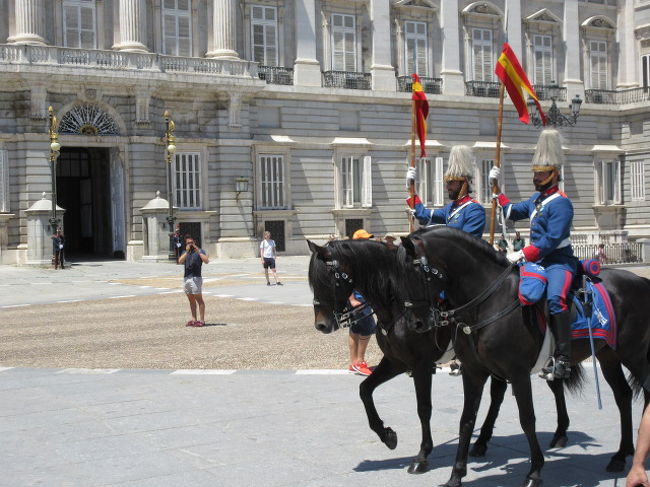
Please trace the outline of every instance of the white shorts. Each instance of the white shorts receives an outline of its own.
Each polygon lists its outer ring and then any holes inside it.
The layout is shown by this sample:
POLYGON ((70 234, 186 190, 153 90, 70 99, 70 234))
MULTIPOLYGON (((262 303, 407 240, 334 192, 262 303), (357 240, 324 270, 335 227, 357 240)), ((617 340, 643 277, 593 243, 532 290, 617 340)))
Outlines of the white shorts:
POLYGON ((202 293, 202 277, 187 277, 184 281, 184 290, 186 294, 191 294, 193 295, 202 293))

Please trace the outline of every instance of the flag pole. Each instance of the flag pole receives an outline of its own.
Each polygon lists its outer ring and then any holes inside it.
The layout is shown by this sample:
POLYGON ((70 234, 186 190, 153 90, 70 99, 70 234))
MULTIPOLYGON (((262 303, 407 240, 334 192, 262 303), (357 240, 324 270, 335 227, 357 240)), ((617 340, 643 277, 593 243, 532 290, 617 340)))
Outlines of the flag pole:
MULTIPOLYGON (((415 167, 416 151, 415 145, 416 131, 416 101, 412 99, 411 108, 411 117, 412 121, 411 128, 411 141, 410 150, 409 167, 415 167)), ((414 232, 414 219, 413 215, 409 211, 408 215, 409 229, 409 233, 414 232)), ((412 202, 415 194, 415 182, 411 181, 409 185, 409 195, 412 202)))
MULTIPOLYGON (((500 168, 502 130, 503 120, 503 110, 505 89, 505 85, 502 81, 500 84, 499 99, 499 105, 497 123, 496 156, 495 154, 495 166, 500 168)), ((490 227, 489 244, 494 245, 494 239, 496 215, 497 201, 493 197, 492 201, 490 227)), ((492 189, 492 194, 498 194, 500 191, 498 181, 495 180, 492 189)))

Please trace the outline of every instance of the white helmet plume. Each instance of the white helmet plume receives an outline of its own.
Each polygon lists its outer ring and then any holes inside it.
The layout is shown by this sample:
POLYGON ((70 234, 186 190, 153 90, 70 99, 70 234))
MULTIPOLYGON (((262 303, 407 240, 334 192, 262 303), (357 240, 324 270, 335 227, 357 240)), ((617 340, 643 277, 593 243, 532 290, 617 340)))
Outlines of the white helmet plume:
POLYGON ((449 157, 449 162, 447 170, 445 173, 445 181, 455 180, 463 181, 467 179, 471 180, 475 171, 474 157, 472 151, 468 146, 462 145, 457 145, 452 147, 449 157))
POLYGON ((545 171, 560 170, 565 161, 562 146, 562 139, 560 133, 555 129, 544 129, 540 134, 534 155, 532 161, 532 171, 545 171))

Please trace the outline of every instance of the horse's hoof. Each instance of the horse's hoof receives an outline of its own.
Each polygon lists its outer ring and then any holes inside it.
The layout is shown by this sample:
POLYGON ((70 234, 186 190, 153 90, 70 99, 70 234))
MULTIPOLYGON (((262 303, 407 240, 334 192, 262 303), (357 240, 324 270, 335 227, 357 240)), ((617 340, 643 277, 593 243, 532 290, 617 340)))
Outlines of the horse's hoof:
POLYGON ((438 487, 462 487, 461 479, 460 478, 456 478, 452 476, 447 483, 441 485, 438 487))
POLYGON ((606 468, 606 471, 612 473, 616 473, 623 472, 625 468, 625 460, 615 459, 617 458, 612 458, 606 468))
POLYGON ((382 442, 390 449, 392 450, 396 448, 398 442, 397 438, 397 434, 389 427, 384 429, 384 437, 382 438, 382 442))
POLYGON ((409 474, 420 474, 429 471, 429 466, 428 461, 424 460, 424 461, 413 460, 409 466, 407 470, 409 474))
POLYGON ((523 487, 542 487, 544 482, 540 479, 536 479, 528 478, 524 484, 523 483, 523 487))
POLYGON ((472 457, 484 457, 486 454, 487 449, 487 445, 482 443, 475 443, 468 454, 472 457))
POLYGON ((549 448, 562 448, 566 447, 568 441, 568 437, 565 435, 555 435, 552 440, 550 444, 549 448))

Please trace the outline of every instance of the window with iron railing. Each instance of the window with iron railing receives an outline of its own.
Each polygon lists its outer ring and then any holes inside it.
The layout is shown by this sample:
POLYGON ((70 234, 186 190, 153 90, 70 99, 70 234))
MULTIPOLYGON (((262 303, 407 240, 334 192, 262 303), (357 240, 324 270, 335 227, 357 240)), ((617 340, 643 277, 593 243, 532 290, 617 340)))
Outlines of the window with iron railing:
POLYGON ((353 72, 357 71, 356 42, 356 26, 355 17, 351 15, 333 13, 331 16, 331 54, 332 52, 331 67, 333 71, 342 71, 353 72))
POLYGON ((493 44, 493 33, 491 29, 472 28, 472 64, 473 72, 472 81, 483 81, 490 82, 494 81, 493 73, 495 62, 493 44))
POLYGON ((589 58, 590 74, 590 88, 601 90, 609 90, 608 55, 608 46, 606 41, 592 41, 589 42, 590 48, 589 58))
POLYGON ((270 6, 253 5, 251 8, 251 38, 252 54, 253 60, 265 66, 278 66, 278 40, 277 17, 277 8, 270 6))
POLYGON ((534 35, 533 38, 534 64, 534 82, 539 85, 552 85, 555 78, 553 66, 553 38, 549 35, 534 35))
POLYGON ((404 38, 405 54, 407 74, 417 73, 421 76, 428 76, 428 47, 427 26, 426 22, 404 21, 404 38))

